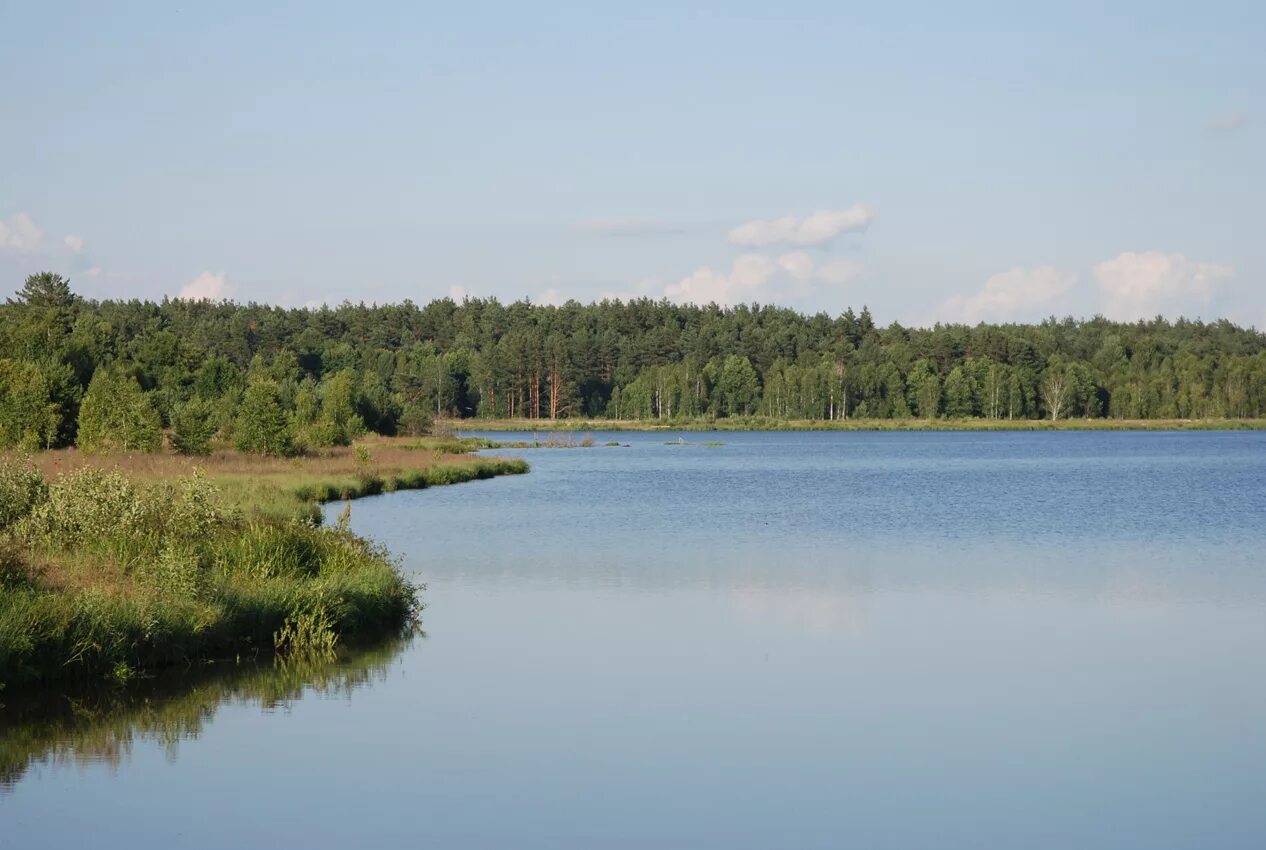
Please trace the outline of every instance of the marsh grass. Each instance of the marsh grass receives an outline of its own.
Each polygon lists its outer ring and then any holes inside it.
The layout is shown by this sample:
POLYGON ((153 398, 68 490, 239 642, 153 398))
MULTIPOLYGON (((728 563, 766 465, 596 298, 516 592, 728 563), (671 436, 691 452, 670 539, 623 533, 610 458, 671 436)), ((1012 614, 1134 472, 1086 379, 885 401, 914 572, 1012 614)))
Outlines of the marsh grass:
POLYGON ((410 627, 420 610, 417 593, 385 550, 352 534, 345 523, 321 527, 319 503, 400 489, 435 486, 527 471, 523 460, 453 454, 424 443, 380 440, 314 457, 284 460, 219 453, 194 461, 168 455, 85 456, 69 450, 30 458, 0 457, 0 491, 25 494, 0 527, 0 682, 18 686, 61 679, 133 679, 138 673, 203 659, 274 653, 331 652, 347 640, 373 639, 410 627))
POLYGON ((528 449, 545 448, 588 448, 596 445, 592 436, 588 434, 578 438, 565 431, 547 431, 545 436, 534 434, 532 440, 526 441, 494 441, 484 440, 490 448, 528 449))

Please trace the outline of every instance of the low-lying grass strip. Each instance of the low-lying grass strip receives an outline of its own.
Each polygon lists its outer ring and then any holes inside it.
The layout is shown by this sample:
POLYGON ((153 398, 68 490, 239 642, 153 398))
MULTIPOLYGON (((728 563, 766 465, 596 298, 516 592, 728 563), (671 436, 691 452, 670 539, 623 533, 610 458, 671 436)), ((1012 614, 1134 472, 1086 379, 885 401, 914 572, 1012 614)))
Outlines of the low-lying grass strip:
POLYGON ((1154 419, 1138 420, 1103 418, 1031 419, 989 419, 983 418, 788 420, 770 417, 752 417, 614 420, 610 419, 470 419, 449 421, 445 425, 456 430, 495 432, 525 432, 548 431, 573 432, 637 431, 962 431, 1195 430, 1266 430, 1266 419, 1154 419))

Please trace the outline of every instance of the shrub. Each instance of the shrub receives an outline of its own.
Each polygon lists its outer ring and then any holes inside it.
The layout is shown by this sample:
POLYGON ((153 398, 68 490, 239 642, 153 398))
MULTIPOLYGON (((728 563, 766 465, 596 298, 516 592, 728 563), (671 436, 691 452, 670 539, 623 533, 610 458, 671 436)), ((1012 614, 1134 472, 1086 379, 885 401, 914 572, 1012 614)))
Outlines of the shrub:
POLYGON ((119 472, 86 467, 59 477, 48 488, 47 495, 19 525, 18 531, 33 542, 67 549, 88 541, 111 539, 134 532, 142 526, 145 513, 133 483, 119 472))
POLYGON ((26 516, 47 497, 48 485, 42 474, 26 460, 10 457, 0 458, 0 531, 3 531, 26 516))
POLYGON ((142 494, 142 511, 146 518, 146 526, 164 538, 195 539, 203 537, 234 517, 220 507, 220 492, 210 481, 201 469, 196 469, 191 476, 153 486, 142 494))
POLYGON ((431 413, 428 408, 420 404, 412 403, 405 405, 399 423, 399 430, 401 434, 409 436, 423 436, 431 434, 434 426, 434 422, 431 413))
POLYGON ((205 565, 196 549, 190 546, 168 545, 163 548, 156 557, 144 562, 137 571, 137 577, 142 583, 164 599, 189 600, 200 599, 206 595, 207 586, 205 565))

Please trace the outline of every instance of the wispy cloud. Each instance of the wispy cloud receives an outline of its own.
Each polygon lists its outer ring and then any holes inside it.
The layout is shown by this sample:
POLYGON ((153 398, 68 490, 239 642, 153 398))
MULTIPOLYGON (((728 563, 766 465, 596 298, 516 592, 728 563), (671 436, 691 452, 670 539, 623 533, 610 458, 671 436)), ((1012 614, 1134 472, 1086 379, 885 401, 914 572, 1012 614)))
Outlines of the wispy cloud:
POLYGON ((70 251, 75 254, 81 253, 84 247, 85 243, 82 237, 75 235, 67 235, 63 238, 63 242, 70 251))
POLYGON ((824 244, 845 233, 865 231, 876 216, 875 211, 867 204, 856 204, 844 210, 823 210, 803 218, 791 216, 774 219, 763 219, 750 221, 733 228, 729 234, 729 241, 735 245, 747 247, 761 247, 775 245, 811 246, 824 244))

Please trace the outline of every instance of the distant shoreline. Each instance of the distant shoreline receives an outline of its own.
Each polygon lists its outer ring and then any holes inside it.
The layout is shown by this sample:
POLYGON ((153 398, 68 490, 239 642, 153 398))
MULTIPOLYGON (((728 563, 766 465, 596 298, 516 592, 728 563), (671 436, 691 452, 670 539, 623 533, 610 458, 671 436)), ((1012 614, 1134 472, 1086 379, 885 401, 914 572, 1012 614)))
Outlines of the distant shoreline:
POLYGON ((550 419, 472 419, 445 419, 436 424, 456 433, 479 432, 527 432, 568 431, 573 432, 650 431, 1083 431, 1266 430, 1266 419, 1168 419, 1134 420, 1101 418, 1048 420, 962 419, 856 419, 834 420, 781 420, 762 418, 667 420, 550 419))

